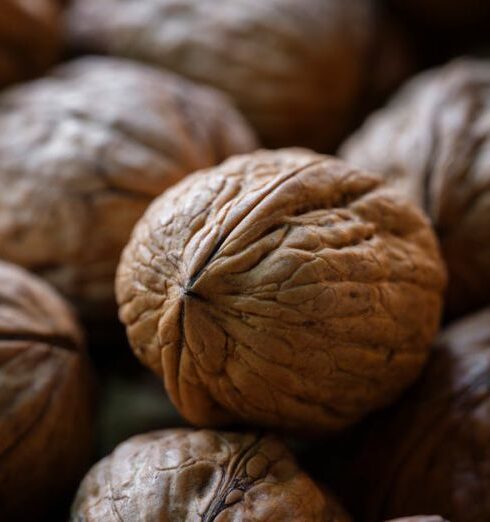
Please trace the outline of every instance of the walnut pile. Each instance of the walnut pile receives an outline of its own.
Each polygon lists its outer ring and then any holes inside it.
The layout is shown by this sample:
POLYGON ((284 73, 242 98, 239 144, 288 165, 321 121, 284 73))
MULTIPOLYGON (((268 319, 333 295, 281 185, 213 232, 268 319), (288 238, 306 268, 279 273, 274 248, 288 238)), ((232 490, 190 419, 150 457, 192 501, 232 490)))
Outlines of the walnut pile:
POLYGON ((334 500, 299 469, 292 455, 285 446, 272 436, 216 432, 204 430, 172 429, 134 437, 117 447, 114 452, 95 465, 83 481, 72 508, 72 521, 97 522, 132 522, 139 520, 220 521, 293 522, 348 522, 349 518, 334 500))
POLYGON ((276 0, 246 2, 239 0, 143 0, 136 2, 117 0, 73 0, 67 16, 67 34, 73 45, 81 49, 131 57, 162 66, 199 82, 214 86, 228 93, 257 130, 265 144, 272 147, 295 145, 303 145, 322 150, 331 150, 344 136, 364 98, 380 84, 397 82, 406 67, 401 63, 408 58, 402 52, 394 61, 388 56, 380 57, 388 47, 391 53, 398 44, 389 34, 384 44, 385 27, 372 2, 364 0, 276 0))
POLYGON ((60 16, 53 0, 2 0, 1 4, 0 29, 0 86, 31 77, 41 72, 54 62, 58 54, 60 35, 60 16))
POLYGON ((117 271, 116 290, 122 321, 126 324, 130 343, 140 360, 163 378, 169 396, 185 418, 200 426, 220 426, 234 421, 315 432, 340 429, 358 420, 369 411, 394 401, 402 390, 417 377, 426 359, 428 347, 437 329, 445 277, 434 235, 421 211, 384 188, 378 176, 352 168, 340 160, 299 149, 276 150, 234 157, 216 168, 193 174, 157 198, 136 226, 117 271))
POLYGON ((352 505, 366 515, 357 519, 374 522, 387 518, 417 512, 439 513, 452 522, 482 522, 490 519, 490 391, 490 307, 452 325, 441 333, 422 379, 401 403, 379 419, 365 435, 360 457, 353 458, 354 468, 347 479, 347 487, 352 495, 352 505))
POLYGON ((91 384, 80 331, 65 303, 43 282, 12 265, 0 263, 0 494, 1 518, 6 521, 41 520, 53 509, 58 509, 75 488, 90 462, 92 438, 91 384))
POLYGON ((370 118, 361 130, 348 140, 341 150, 342 156, 355 165, 383 173, 389 182, 425 209, 432 220, 440 241, 449 272, 448 311, 454 315, 490 304, 490 61, 466 60, 461 59, 436 70, 424 73, 410 82, 387 107, 370 118))
POLYGON ((58 67, 47 77, 9 90, 0 97, 0 257, 26 267, 47 279, 84 311, 98 314, 110 304, 114 310, 113 281, 118 258, 134 224, 155 196, 189 172, 218 163, 233 153, 244 152, 255 148, 255 139, 242 118, 222 95, 205 87, 196 86, 181 78, 124 60, 89 57, 58 67))

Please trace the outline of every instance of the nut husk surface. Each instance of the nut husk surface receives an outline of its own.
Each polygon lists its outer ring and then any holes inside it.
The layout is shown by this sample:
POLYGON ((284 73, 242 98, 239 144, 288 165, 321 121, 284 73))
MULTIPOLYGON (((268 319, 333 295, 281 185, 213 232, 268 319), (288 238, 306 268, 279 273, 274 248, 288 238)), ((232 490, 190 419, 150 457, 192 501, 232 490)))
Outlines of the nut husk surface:
POLYGON ((48 77, 8 90, 0 96, 0 242, 0 256, 28 268, 50 281, 86 314, 100 315, 109 307, 114 311, 113 280, 119 256, 133 226, 153 198, 170 185, 196 169, 213 165, 234 153, 248 151, 255 147, 255 140, 248 127, 226 98, 211 89, 194 85, 179 77, 121 59, 88 57, 57 67, 48 77))
POLYGON ((126 324, 129 340, 138 358, 162 377, 171 399, 186 419, 200 426, 224 425, 234 421, 312 432, 341 429, 391 401, 419 374, 438 324, 445 275, 433 233, 421 211, 384 188, 379 176, 352 168, 340 160, 299 149, 284 150, 237 156, 214 168, 192 175, 159 197, 140 220, 122 257, 115 283, 122 321, 126 324))
MULTIPOLYGON (((66 19, 68 37, 74 47, 130 57, 156 64, 199 82, 214 86, 229 94, 257 131, 265 144, 270 147, 304 145, 320 150, 332 150, 344 136, 359 105, 372 89, 371 81, 377 84, 389 81, 377 77, 377 60, 381 53, 388 63, 392 59, 381 51, 382 47, 393 49, 396 45, 390 35, 387 42, 383 41, 385 29, 372 1, 366 0, 271 0, 265 1, 220 0, 142 0, 138 2, 115 0, 73 0, 66 19)), ((391 61, 380 74, 395 82, 404 69, 391 61)))
POLYGON ((91 381, 83 347, 81 333, 67 305, 44 283, 21 269, 2 262, 0 266, 0 518, 5 521, 42 520, 54 511, 61 509, 90 464, 92 445, 91 381))
POLYGON ((310 522, 348 522, 349 518, 335 501, 298 468, 294 458, 284 445, 272 436, 264 435, 226 433, 203 430, 173 429, 136 436, 118 446, 113 453, 94 466, 82 483, 72 509, 71 521, 101 522, 132 522, 136 520, 148 520, 222 522, 248 520, 274 522, 299 521, 310 522))
POLYGON ((452 316, 490 304, 490 60, 460 59, 438 69, 423 73, 408 83, 388 106, 369 118, 363 127, 344 144, 340 153, 346 160, 360 167, 374 170, 383 174, 388 182, 425 209, 432 221, 441 243, 443 254, 449 270, 448 311, 452 316))

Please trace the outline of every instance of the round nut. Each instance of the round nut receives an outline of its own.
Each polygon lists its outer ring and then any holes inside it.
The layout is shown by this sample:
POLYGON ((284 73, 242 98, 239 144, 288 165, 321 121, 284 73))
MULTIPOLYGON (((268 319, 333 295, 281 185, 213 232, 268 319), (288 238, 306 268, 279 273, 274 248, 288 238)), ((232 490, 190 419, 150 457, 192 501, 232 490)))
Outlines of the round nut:
POLYGON ((72 521, 83 520, 87 522, 132 522, 136 520, 182 520, 219 521, 244 520, 275 522, 293 521, 316 522, 348 522, 349 518, 335 501, 298 468, 292 455, 283 444, 273 437, 250 434, 223 433, 203 430, 176 429, 149 433, 132 438, 117 447, 113 453, 94 466, 82 483, 72 509, 72 521), (260 475, 248 474, 253 460, 262 462, 260 475), (284 468, 287 463, 287 473, 277 473, 279 468, 284 468))
POLYGON ((354 169, 339 160, 296 148, 238 156, 213 169, 194 174, 157 198, 137 225, 118 268, 116 287, 121 320, 125 323, 131 345, 141 361, 163 377, 171 399, 186 419, 200 426, 221 425, 234 421, 318 432, 343 428, 394 399, 419 373, 438 325, 445 276, 434 235, 421 211, 383 188, 379 176, 354 169))
POLYGON ((70 495, 90 463, 92 440, 92 422, 90 376, 82 344, 81 333, 67 305, 43 282, 14 266, 0 262, 0 511, 2 520, 42 520, 52 510, 60 508, 70 495))
POLYGON ((31 77, 42 72, 55 61, 59 50, 60 31, 59 22, 59 10, 52 0, 2 0, 0 22, 0 86, 31 77))
POLYGON ((343 147, 341 153, 346 160, 360 167, 374 170, 383 174, 388 182, 425 209, 434 224, 449 271, 448 311, 453 315, 490 304, 490 61, 459 60, 439 69, 424 73, 410 82, 387 107, 371 117, 360 131, 352 136, 343 147))
MULTIPOLYGON (((257 131, 266 145, 273 147, 295 145, 304 145, 322 150, 331 149, 343 138, 373 81, 379 83, 377 62, 383 42, 383 31, 373 4, 365 0, 275 0, 248 2, 233 0, 144 0, 137 2, 123 2, 119 0, 73 0, 67 14, 67 33, 75 47, 136 58, 174 71, 201 83, 212 85, 229 94, 257 131)), ((392 83, 400 73, 390 65, 384 68, 392 83)))
POLYGON ((357 506, 367 522, 372 522, 416 512, 441 513, 451 521, 468 522, 490 520, 490 500, 487 494, 490 482, 490 307, 451 325, 441 333, 422 378, 401 403, 378 419, 363 436, 360 452, 352 458, 354 466, 346 477, 346 490, 352 491, 352 506, 357 506))
POLYGON ((255 140, 241 117, 221 94, 204 87, 196 86, 178 77, 124 60, 94 57, 81 59, 55 69, 50 76, 23 86, 13 88, 0 96, 0 186, 0 257, 28 268, 50 281, 86 313, 99 314, 107 307, 114 309, 113 280, 120 253, 128 239, 133 226, 153 198, 170 185, 196 169, 213 165, 234 153, 249 151, 255 147, 255 140))

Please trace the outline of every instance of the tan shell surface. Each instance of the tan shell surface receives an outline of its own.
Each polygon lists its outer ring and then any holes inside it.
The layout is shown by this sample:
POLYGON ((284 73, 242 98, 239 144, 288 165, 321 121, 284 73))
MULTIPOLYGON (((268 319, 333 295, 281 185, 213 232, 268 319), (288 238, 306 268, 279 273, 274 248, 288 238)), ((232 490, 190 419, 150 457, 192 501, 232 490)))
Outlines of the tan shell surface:
POLYGON ((335 501, 298 468, 293 457, 283 444, 273 437, 264 435, 226 433, 201 430, 173 429, 136 436, 118 446, 113 453, 94 466, 82 483, 72 509, 72 520, 91 522, 132 522, 136 520, 204 522, 237 522, 241 521, 272 522, 302 521, 307 522, 348 522, 349 518, 335 501))
POLYGON ((425 217, 413 206, 383 188, 379 176, 354 169, 339 160, 296 148, 272 152, 264 151, 232 158, 218 167, 192 175, 155 200, 133 231, 132 238, 124 251, 115 282, 121 317, 136 355, 164 379, 169 396, 186 418, 197 425, 220 425, 236 421, 308 431, 337 430, 358 420, 369 411, 391 402, 419 373, 438 325, 445 275, 434 236, 425 217))
POLYGON ((393 100, 389 105, 370 118, 361 129, 345 143, 340 154, 350 163, 382 173, 390 184, 424 208, 434 224, 449 271, 448 306, 451 313, 459 313, 490 304, 490 62, 465 59, 453 62, 439 69, 424 73, 410 82, 393 100))
POLYGON ((249 151, 255 147, 255 140, 244 121, 222 95, 205 87, 196 86, 178 77, 120 59, 88 57, 59 67, 44 79, 11 89, 0 95, 0 235, 0 257, 24 266, 50 281, 76 304, 86 308, 113 303, 113 279, 118 259, 133 226, 153 198, 170 185, 196 169, 214 165, 233 153, 249 151))
POLYGON ((421 515, 423 516, 404 517, 404 518, 393 519, 387 522, 450 522, 438 516, 425 516, 421 515))
POLYGON ((117 0, 73 0, 67 15, 67 33, 73 44, 86 49, 131 57, 159 65, 197 81, 214 86, 228 93, 253 125, 267 146, 304 145, 325 150, 337 144, 344 134, 365 86, 370 62, 376 58, 375 46, 376 18, 372 3, 365 0, 252 0, 143 0, 136 2, 117 0))
POLYGON ((70 494, 89 464, 92 444, 92 424, 90 380, 80 331, 67 305, 43 282, 12 265, 0 263, 0 503, 3 520, 41 520, 51 508, 56 508, 68 499, 63 496, 70 494))

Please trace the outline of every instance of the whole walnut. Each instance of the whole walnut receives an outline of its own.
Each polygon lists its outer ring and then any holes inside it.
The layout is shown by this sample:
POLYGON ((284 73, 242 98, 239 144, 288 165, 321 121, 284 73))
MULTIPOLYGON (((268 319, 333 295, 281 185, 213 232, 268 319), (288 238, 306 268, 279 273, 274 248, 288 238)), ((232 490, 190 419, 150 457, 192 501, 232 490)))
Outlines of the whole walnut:
POLYGON ((188 177, 155 200, 133 231, 132 237, 123 254, 115 282, 121 320, 126 324, 129 340, 137 356, 164 379, 168 395, 186 419, 200 426, 223 425, 235 421, 307 431, 337 430, 356 421, 372 410, 393 401, 418 375, 437 327, 445 278, 434 235, 421 211, 385 190, 378 175, 356 170, 339 160, 298 148, 236 156, 215 168, 188 177))
POLYGON ((284 522, 288 521, 317 522, 347 522, 349 518, 333 498, 321 489, 304 473, 299 469, 292 455, 282 443, 270 435, 238 434, 203 430, 173 429, 133 437, 116 448, 113 453, 95 465, 82 482, 72 509, 71 521, 100 522, 132 522, 136 520, 195 521, 229 521, 284 522))
POLYGON ((490 62, 466 59, 453 62, 439 69, 424 73, 407 84, 389 105, 370 118, 361 130, 350 138, 342 148, 341 154, 351 163, 383 173, 387 181, 424 208, 432 220, 440 241, 449 272, 448 309, 451 314, 458 314, 490 303, 490 62))
POLYGON ((67 37, 76 48, 131 57, 159 65, 197 81, 217 87, 231 96, 268 146, 305 145, 323 150, 336 146, 345 135, 360 105, 374 88, 386 86, 381 78, 387 76, 391 86, 405 71, 405 66, 399 66, 409 55, 395 53, 399 61, 389 55, 398 44, 390 33, 384 42, 384 23, 371 0, 270 0, 250 3, 236 0, 142 0, 135 2, 116 0, 74 0, 66 16, 67 37), (381 60, 388 62, 384 66, 378 67, 381 60))
POLYGON ((53 0, 2 0, 1 4, 0 27, 0 86, 31 77, 42 72, 55 61, 59 51, 60 31, 59 11, 53 0))
POLYGON ((481 522, 490 520, 490 498, 488 494, 490 480, 490 307, 448 326, 438 339, 427 368, 421 379, 400 404, 376 420, 365 433, 358 456, 353 456, 354 465, 346 477, 346 491, 352 492, 352 505, 366 515, 355 519, 372 522, 416 512, 440 513, 452 522, 481 522))
POLYGON ((256 141, 241 117, 221 94, 192 84, 181 78, 124 60, 92 57, 80 59, 56 69, 46 78, 9 90, 0 96, 0 245, 0 256, 28 268, 50 281, 86 313, 98 314, 108 306, 114 309, 113 280, 119 256, 133 226, 153 198, 170 185, 196 169, 213 165, 231 154, 252 150, 256 141))
POLYGON ((0 517, 1 521, 44 520, 45 515, 62 508, 90 463, 92 444, 92 429, 91 378, 83 347, 82 336, 69 308, 46 284, 19 268, 2 262, 0 266, 0 517))

